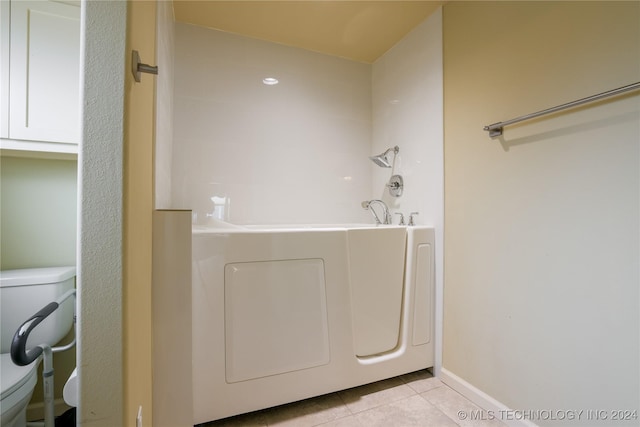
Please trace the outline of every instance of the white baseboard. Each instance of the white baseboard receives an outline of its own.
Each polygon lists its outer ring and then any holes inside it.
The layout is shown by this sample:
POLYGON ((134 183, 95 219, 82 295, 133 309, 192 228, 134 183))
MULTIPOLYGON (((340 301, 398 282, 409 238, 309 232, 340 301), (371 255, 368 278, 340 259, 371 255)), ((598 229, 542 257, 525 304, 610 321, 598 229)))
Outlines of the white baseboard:
POLYGON ((513 411, 505 405, 474 386, 446 369, 441 367, 440 374, 441 381, 471 401, 484 410, 484 415, 489 418, 496 417, 494 418, 511 427, 537 427, 537 425, 530 421, 525 419, 513 419, 518 417, 514 415, 513 411))
MULTIPOLYGON (((44 402, 35 402, 37 403, 32 403, 27 406, 27 420, 32 421, 38 421, 44 419, 44 402)), ((72 408, 66 404, 62 398, 57 398, 59 399, 54 399, 54 413, 58 416, 65 412, 67 410, 72 408)))

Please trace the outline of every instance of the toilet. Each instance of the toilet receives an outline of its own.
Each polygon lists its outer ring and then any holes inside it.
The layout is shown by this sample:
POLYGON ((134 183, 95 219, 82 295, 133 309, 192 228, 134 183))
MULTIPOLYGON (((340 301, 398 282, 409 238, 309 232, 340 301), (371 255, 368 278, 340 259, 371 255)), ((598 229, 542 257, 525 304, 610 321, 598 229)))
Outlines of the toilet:
MULTIPOLYGON (((14 270, 5 270, 0 272, 0 349, 1 356, 0 377, 1 390, 0 401, 0 425, 4 427, 26 427, 26 409, 37 382, 37 370, 39 362, 35 361, 27 366, 17 366, 11 360, 10 349, 13 336, 21 324, 49 303, 54 301, 68 291, 74 288, 76 271, 74 267, 52 267, 14 270)), ((69 299, 32 331, 27 342, 27 350, 43 343, 54 345, 67 335, 73 325, 74 307, 74 299, 69 299)))

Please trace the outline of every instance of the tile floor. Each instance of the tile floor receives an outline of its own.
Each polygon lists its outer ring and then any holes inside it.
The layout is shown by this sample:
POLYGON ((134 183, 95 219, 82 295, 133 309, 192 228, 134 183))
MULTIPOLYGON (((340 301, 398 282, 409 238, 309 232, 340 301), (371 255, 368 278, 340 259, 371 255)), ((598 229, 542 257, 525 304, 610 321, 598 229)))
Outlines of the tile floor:
POLYGON ((278 426, 293 427, 409 427, 413 426, 426 427, 467 426, 490 427, 505 427, 499 420, 470 420, 472 411, 479 415, 481 409, 433 376, 427 369, 371 384, 276 407, 224 419, 200 425, 200 427, 246 427, 278 426), (460 413, 467 415, 467 419, 461 419, 460 413))

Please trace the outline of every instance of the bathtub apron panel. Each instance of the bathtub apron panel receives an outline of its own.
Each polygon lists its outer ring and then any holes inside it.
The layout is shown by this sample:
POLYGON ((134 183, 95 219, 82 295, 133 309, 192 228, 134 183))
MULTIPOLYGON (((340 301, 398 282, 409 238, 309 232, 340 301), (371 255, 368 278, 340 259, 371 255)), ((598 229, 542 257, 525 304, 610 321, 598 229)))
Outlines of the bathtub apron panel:
POLYGON ((426 233, 414 235, 421 228, 385 227, 359 226, 350 244, 348 236, 353 227, 327 226, 320 228, 298 227, 263 229, 234 228, 224 229, 194 230, 192 242, 193 393, 195 425, 201 423, 299 400, 368 383, 433 366, 433 346, 430 333, 432 311, 429 293, 433 285, 433 270, 422 266, 432 266, 433 230, 425 228, 426 233), (366 347, 362 338, 367 323, 356 326, 357 316, 374 318, 371 307, 384 299, 379 294, 366 309, 366 283, 375 280, 362 273, 367 265, 380 266, 393 259, 390 270, 378 271, 377 278, 387 275, 388 288, 378 292, 388 292, 388 300, 376 307, 389 330, 383 341, 372 334, 367 338, 378 347, 366 347), (373 258, 353 253, 358 246, 362 251, 381 239, 391 246, 388 254, 374 251, 373 258), (351 281, 360 280, 359 287, 354 293, 351 281), (362 301, 354 303, 353 299, 363 297, 362 301), (421 302, 412 302, 416 296, 421 302), (407 235, 412 243, 407 245, 407 235))
POLYGON ((284 260, 226 264, 225 269, 225 341, 226 381, 232 383, 329 364, 330 356, 323 259, 284 260))
POLYGON ((413 317, 412 322, 412 346, 430 344, 432 336, 434 304, 434 272, 433 268, 434 258, 433 245, 429 235, 432 230, 423 228, 411 228, 408 232, 408 250, 407 257, 411 259, 408 264, 408 281, 415 291, 411 300, 413 307, 411 311, 413 317))

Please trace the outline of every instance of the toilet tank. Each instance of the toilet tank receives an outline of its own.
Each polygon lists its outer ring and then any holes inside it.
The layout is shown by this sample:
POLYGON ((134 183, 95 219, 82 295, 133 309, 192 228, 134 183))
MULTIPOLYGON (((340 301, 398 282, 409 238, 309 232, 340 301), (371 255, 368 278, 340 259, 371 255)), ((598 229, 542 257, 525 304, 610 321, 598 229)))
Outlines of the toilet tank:
MULTIPOLYGON (((0 271, 0 353, 9 353, 13 336, 20 325, 48 304, 52 302, 69 290, 74 288, 76 271, 75 267, 51 267, 47 268, 36 268, 0 271)), ((67 335, 73 324, 75 298, 68 298, 50 315, 30 333, 27 343, 27 349, 46 343, 52 346, 56 344, 67 335)))

